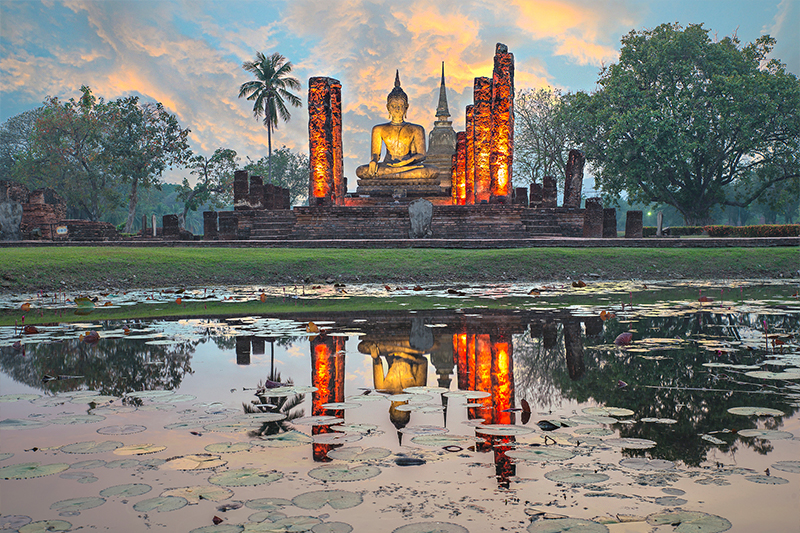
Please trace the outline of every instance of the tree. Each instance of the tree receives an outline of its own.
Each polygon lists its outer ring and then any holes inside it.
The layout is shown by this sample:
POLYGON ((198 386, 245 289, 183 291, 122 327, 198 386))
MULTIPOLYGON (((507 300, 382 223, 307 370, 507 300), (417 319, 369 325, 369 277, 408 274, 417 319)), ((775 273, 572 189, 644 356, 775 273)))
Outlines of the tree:
POLYGON ((284 100, 295 107, 300 107, 301 99, 289 90, 301 90, 300 82, 294 77, 290 76, 293 66, 286 58, 277 52, 267 57, 260 52, 256 52, 256 61, 252 62, 248 61, 243 63, 242 68, 254 75, 256 79, 246 82, 240 86, 238 97, 253 101, 253 114, 256 119, 262 118, 268 134, 268 166, 267 179, 271 182, 272 174, 271 161, 272 157, 271 142, 272 131, 278 127, 278 116, 286 123, 291 117, 284 100))
POLYGON ((159 178, 170 165, 180 165, 185 163, 191 154, 187 141, 189 130, 181 128, 176 117, 165 110, 161 103, 148 103, 140 104, 138 97, 127 97, 110 103, 110 130, 104 140, 107 157, 111 162, 111 168, 119 177, 122 182, 129 184, 128 213, 125 229, 126 233, 132 233, 135 218, 139 187, 159 186, 159 178))
MULTIPOLYGON (((273 173, 272 178, 266 181, 274 185, 290 189, 290 205, 301 205, 307 203, 308 192, 309 158, 306 154, 293 151, 283 145, 272 154, 272 161, 273 173)), ((269 173, 269 158, 263 157, 256 162, 251 161, 243 167, 253 175, 265 175, 269 173)))
POLYGON ((586 118, 580 138, 588 158, 595 166, 598 185, 606 195, 615 196, 626 190, 630 200, 645 203, 658 202, 674 206, 681 212, 688 226, 709 223, 712 208, 719 204, 745 207, 775 186, 800 177, 797 152, 800 147, 800 82, 778 60, 766 60, 776 41, 767 35, 742 47, 735 36, 713 42, 702 25, 690 25, 684 29, 678 25, 664 24, 652 30, 634 31, 623 37, 619 62, 601 70, 598 91, 591 95, 580 93, 568 97, 573 112, 586 118), (728 184, 738 193, 734 198, 724 196, 728 184))
POLYGON ((19 114, 8 119, 0 126, 0 180, 11 180, 14 166, 20 160, 30 156, 32 148, 31 139, 36 123, 42 112, 42 108, 37 108, 19 114))
POLYGON ((179 191, 178 199, 183 202, 184 206, 180 219, 181 228, 185 227, 185 219, 189 210, 195 211, 204 204, 213 209, 223 207, 232 201, 232 193, 234 173, 236 169, 238 159, 236 151, 230 149, 218 148, 210 158, 198 154, 192 157, 189 162, 188 167, 192 169, 191 174, 197 175, 197 180, 193 188, 185 177, 179 191))
POLYGON ((573 147, 574 131, 574 124, 562 103, 562 92, 557 89, 547 87, 537 90, 524 90, 519 92, 515 100, 515 109, 514 176, 523 179, 525 184, 535 182, 542 183, 543 176, 554 176, 563 184, 569 149, 573 147))

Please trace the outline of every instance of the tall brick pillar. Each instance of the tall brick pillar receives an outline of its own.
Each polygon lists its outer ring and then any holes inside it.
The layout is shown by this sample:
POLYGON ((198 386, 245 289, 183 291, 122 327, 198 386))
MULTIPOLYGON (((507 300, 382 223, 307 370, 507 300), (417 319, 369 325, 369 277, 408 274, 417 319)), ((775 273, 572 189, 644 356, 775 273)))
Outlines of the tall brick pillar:
POLYGON ((453 169, 452 180, 453 200, 454 205, 465 205, 466 201, 466 132, 457 132, 456 152, 453 156, 455 160, 455 168, 453 169))
POLYGON ((580 208, 582 187, 585 158, 581 152, 573 149, 569 152, 566 170, 566 176, 564 190, 563 206, 571 208, 580 208))
POLYGON ((477 77, 474 81, 473 127, 474 131, 474 157, 475 161, 474 184, 475 203, 489 202, 491 198, 491 170, 490 166, 492 142, 492 79, 485 77, 477 77))
POLYGON ((551 176, 544 176, 543 179, 541 207, 548 208, 552 208, 557 207, 557 183, 555 178, 551 176))
POLYGON ((234 200, 234 210, 244 210, 250 208, 249 201, 249 173, 245 170, 237 170, 234 174, 234 182, 233 186, 234 200))
POLYGON ((491 196, 494 201, 510 203, 512 190, 513 137, 514 133, 514 59, 513 54, 509 53, 507 46, 497 42, 494 63, 492 83, 492 132, 490 164, 491 180, 491 196))
POLYGON ((597 196, 592 198, 587 198, 584 212, 583 237, 588 238, 601 238, 603 234, 604 213, 602 203, 602 199, 597 196))
POLYGON ((343 160, 341 122, 341 83, 337 80, 327 77, 311 77, 309 81, 308 105, 309 113, 309 144, 310 158, 309 205, 342 205, 344 197, 343 182, 343 160))
POLYGON ((474 130, 474 105, 468 105, 466 108, 466 127, 465 132, 466 136, 465 149, 466 147, 465 164, 465 176, 466 204, 475 204, 475 153, 474 130))

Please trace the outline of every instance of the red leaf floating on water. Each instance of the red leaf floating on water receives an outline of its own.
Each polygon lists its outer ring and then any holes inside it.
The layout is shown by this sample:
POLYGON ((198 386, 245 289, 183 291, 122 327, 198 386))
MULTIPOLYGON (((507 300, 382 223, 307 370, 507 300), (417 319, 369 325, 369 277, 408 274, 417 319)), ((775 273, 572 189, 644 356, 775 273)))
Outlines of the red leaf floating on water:
POLYGON ((267 297, 265 293, 261 293, 260 296, 260 300, 263 304, 264 303, 267 301, 267 297))
POLYGON ((25 302, 20 306, 21 311, 29 311, 31 307, 31 304, 27 302, 25 302))
POLYGON ((698 299, 699 302, 713 302, 714 300, 715 299, 707 296, 700 296, 698 299))
POLYGON ((24 327, 24 333, 27 334, 35 334, 39 333, 39 329, 32 325, 28 325, 24 327))
POLYGON ((218 525, 223 522, 223 521, 224 520, 217 516, 214 516, 212 519, 212 523, 213 521, 214 525, 218 525))
POLYGON ((100 337, 100 336, 97 332, 97 331, 92 330, 88 332, 83 336, 83 341, 87 343, 94 343, 99 341, 100 337))
POLYGON ((632 333, 628 332, 623 332, 616 338, 614 342, 617 346, 621 346, 630 344, 632 340, 632 333))

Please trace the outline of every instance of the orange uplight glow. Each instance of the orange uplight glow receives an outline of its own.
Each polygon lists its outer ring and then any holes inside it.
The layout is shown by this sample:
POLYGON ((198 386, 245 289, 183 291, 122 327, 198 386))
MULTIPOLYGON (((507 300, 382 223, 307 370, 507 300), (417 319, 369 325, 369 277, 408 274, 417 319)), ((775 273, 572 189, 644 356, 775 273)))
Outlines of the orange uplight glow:
POLYGON ((491 128, 492 140, 490 164, 491 178, 491 193, 493 197, 510 197, 512 175, 514 119, 513 107, 514 91, 514 59, 512 54, 499 44, 494 60, 494 66, 492 84, 492 123, 491 128))
POLYGON ((484 77, 479 77, 474 80, 473 126, 474 146, 474 195, 476 204, 484 201, 489 202, 491 197, 491 176, 490 161, 492 149, 492 79, 484 77))
MULTIPOLYGON (((342 410, 330 410, 321 406, 326 403, 344 401, 344 360, 343 343, 338 336, 334 338, 319 335, 311 340, 312 369, 312 385, 318 389, 312 395, 312 416, 342 416, 342 410)), ((323 444, 315 443, 313 447, 313 456, 315 461, 330 461, 326 453, 331 449, 342 445, 323 444)), ((331 426, 312 426, 312 435, 317 435, 332 432, 331 426)))
POLYGON ((466 108, 466 122, 465 126, 466 142, 465 171, 465 176, 466 204, 475 204, 475 194, 474 190, 475 180, 475 154, 474 131, 474 105, 468 105, 466 108))
POLYGON ((507 410, 513 408, 514 398, 514 391, 512 375, 511 344, 504 342, 495 342, 492 347, 492 389, 496 421, 495 423, 504 424, 509 424, 513 423, 513 413, 507 410))
POLYGON ((456 164, 455 171, 452 178, 452 186, 455 192, 455 205, 465 205, 466 201, 466 136, 465 132, 457 132, 456 155, 456 164))
MULTIPOLYGON (((490 335, 477 335, 475 342, 476 363, 475 386, 474 390, 492 393, 492 349, 490 335)), ((491 408, 492 404, 492 396, 478 400, 487 408, 491 408)), ((495 423, 491 420, 493 417, 490 413, 490 418, 489 423, 495 423)))
POLYGON ((311 77, 309 81, 308 105, 309 113, 309 143, 310 165, 309 190, 311 205, 317 203, 312 199, 321 199, 324 204, 341 204, 343 200, 343 158, 341 120, 341 83, 333 78, 321 77, 311 77))

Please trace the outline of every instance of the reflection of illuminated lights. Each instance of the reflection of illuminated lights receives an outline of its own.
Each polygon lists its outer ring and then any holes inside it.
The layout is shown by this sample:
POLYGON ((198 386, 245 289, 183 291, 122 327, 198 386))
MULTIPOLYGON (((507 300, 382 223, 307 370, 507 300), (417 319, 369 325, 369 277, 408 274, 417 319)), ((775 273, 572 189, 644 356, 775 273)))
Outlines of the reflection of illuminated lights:
POLYGON ((514 391, 511 368, 512 364, 510 353, 511 347, 509 343, 503 342, 497 342, 493 344, 492 390, 496 419, 495 423, 506 424, 512 424, 514 421, 513 412, 502 412, 513 407, 513 399, 514 391))
MULTIPOLYGON (((311 340, 312 365, 312 385, 318 389, 312 395, 312 416, 328 415, 340 417, 343 411, 339 410, 334 411, 323 408, 322 404, 333 402, 341 402, 344 398, 344 363, 343 340, 338 337, 332 338, 321 335, 311 340)), ((312 445, 314 461, 330 461, 326 454, 329 450, 340 445, 320 444, 316 443, 312 445)), ((329 433, 333 431, 329 426, 312 426, 312 435, 329 433)))
MULTIPOLYGON (((309 81, 308 108, 309 112, 310 194, 311 198, 320 199, 327 204, 333 203, 341 204, 343 200, 343 177, 341 119, 341 85, 337 79, 323 77, 311 77, 309 81)), ((313 199, 310 204, 315 205, 313 199)))
POLYGON ((474 105, 468 105, 466 108, 466 117, 465 132, 466 136, 465 175, 466 204, 475 204, 475 199, 474 185, 475 183, 475 154, 474 131, 474 105))
POLYGON ((473 126, 474 130, 474 187, 475 203, 488 202, 491 197, 491 171, 490 167, 492 130, 492 79, 485 77, 479 77, 474 80, 473 126))
POLYGON ((468 414, 470 419, 485 418, 487 423, 514 424, 514 416, 512 412, 501 412, 513 408, 514 402, 514 394, 512 354, 512 345, 504 340, 493 340, 490 335, 478 335, 462 333, 453 335, 452 340, 457 371, 458 389, 463 390, 471 390, 489 392, 491 396, 477 401, 482 405, 479 409, 469 409, 468 414))
MULTIPOLYGON (((476 378, 474 390, 492 393, 492 353, 490 335, 477 335, 475 340, 476 364, 476 378)), ((490 396, 479 400, 485 407, 490 408, 492 405, 492 397, 490 396)), ((491 419, 489 423, 495 423, 491 419)))

